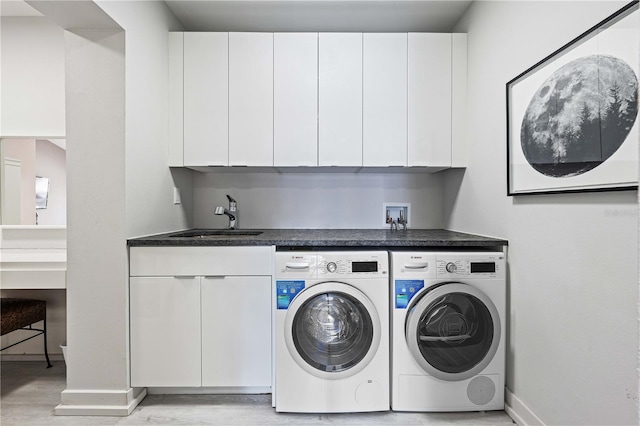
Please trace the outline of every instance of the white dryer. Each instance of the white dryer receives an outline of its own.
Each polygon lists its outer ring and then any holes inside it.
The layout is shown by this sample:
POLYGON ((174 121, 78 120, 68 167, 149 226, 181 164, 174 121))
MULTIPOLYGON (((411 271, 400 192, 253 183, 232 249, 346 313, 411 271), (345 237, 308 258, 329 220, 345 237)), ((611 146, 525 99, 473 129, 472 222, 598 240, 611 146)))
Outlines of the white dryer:
POLYGON ((389 268, 388 253, 384 251, 365 251, 330 252, 277 252, 274 286, 275 296, 275 372, 274 399, 276 411, 313 413, 387 411, 390 407, 389 372, 389 268))
POLYGON ((391 375, 392 409, 398 411, 479 411, 504 409, 504 401, 506 285, 505 278, 505 255, 500 252, 391 252, 392 270, 391 300, 392 318, 392 354, 391 375))

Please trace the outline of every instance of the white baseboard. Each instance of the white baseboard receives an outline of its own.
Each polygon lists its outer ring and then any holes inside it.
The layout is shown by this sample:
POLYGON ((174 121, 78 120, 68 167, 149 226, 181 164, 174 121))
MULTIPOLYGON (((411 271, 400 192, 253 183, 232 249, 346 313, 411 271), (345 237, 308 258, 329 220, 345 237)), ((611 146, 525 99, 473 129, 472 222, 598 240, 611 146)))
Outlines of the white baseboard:
POLYGON ((61 395, 62 403, 55 408, 55 414, 61 416, 128 416, 147 395, 146 388, 132 388, 126 391, 94 390, 64 390, 61 395))
POLYGON ((272 387, 148 387, 147 391, 149 395, 158 394, 234 394, 272 394, 272 387))
POLYGON ((526 404, 516 396, 507 388, 505 386, 505 412, 520 426, 544 426, 545 424, 526 404))

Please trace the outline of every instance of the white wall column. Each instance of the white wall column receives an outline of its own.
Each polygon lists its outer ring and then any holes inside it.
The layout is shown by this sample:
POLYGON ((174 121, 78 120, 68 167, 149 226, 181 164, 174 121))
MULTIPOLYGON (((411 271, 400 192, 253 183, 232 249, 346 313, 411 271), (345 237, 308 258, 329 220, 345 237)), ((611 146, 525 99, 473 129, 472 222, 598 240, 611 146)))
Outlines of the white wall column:
POLYGON ((67 287, 68 352, 67 388, 62 394, 62 402, 56 409, 57 415, 128 415, 144 396, 145 392, 129 387, 128 320, 128 263, 126 242, 125 193, 125 31, 77 31, 65 33, 66 55, 67 161, 68 177, 68 264, 67 287))

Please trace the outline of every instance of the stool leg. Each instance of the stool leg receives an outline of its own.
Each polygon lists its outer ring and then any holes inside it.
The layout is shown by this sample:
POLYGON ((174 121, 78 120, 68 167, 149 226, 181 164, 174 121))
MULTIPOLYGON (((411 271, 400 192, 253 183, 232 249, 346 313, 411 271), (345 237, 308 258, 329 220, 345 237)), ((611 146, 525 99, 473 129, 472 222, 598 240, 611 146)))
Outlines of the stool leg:
POLYGON ((47 336, 46 329, 47 331, 46 321, 46 317, 45 317, 43 326, 44 324, 43 330, 44 330, 43 334, 44 338, 44 351, 47 363, 47 368, 51 368, 52 367, 52 363, 51 365, 50 361, 47 348, 47 336))

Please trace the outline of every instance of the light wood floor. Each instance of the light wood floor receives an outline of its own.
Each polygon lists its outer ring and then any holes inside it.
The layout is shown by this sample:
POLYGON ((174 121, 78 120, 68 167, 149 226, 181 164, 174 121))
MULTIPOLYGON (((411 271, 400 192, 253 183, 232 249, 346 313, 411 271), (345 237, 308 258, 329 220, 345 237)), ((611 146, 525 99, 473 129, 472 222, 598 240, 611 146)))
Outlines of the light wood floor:
POLYGON ((56 425, 159 425, 167 424, 178 425, 366 425, 513 425, 512 421, 504 411, 461 413, 398 413, 394 412, 347 414, 290 414, 276 413, 271 406, 271 395, 148 395, 129 417, 72 417, 54 416, 53 409, 60 401, 60 393, 65 387, 65 366, 63 361, 54 361, 52 368, 46 370, 44 362, 4 361, 0 364, 1 393, 0 398, 0 422, 1 426, 56 425))

